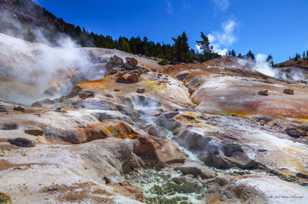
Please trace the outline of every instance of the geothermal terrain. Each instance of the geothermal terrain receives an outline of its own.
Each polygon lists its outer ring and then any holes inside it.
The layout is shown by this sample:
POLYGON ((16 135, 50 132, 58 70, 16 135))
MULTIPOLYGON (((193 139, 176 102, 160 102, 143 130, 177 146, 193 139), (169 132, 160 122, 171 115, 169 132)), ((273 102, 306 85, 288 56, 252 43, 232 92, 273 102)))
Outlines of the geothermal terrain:
POLYGON ((43 44, 28 42, 1 34, 0 39, 0 203, 11 204, 67 204, 71 203, 94 204, 204 204, 208 203, 227 204, 231 203, 308 204, 308 87, 305 81, 305 71, 300 68, 296 71, 290 68, 255 67, 249 63, 244 63, 236 58, 224 57, 201 64, 185 64, 161 66, 154 60, 114 50, 89 48, 76 48, 68 42, 66 47, 56 48, 43 44), (300 82, 292 75, 300 73, 300 82))

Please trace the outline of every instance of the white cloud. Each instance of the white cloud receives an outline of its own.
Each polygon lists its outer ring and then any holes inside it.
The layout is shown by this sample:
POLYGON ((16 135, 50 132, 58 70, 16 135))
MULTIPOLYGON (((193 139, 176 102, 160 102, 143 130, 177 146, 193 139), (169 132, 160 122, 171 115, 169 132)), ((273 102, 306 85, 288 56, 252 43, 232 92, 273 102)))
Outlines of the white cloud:
POLYGON ((234 44, 235 41, 236 43, 236 38, 234 33, 236 29, 237 25, 237 23, 233 20, 229 20, 225 22, 224 22, 222 26, 223 31, 221 32, 214 32, 209 34, 208 37, 210 42, 214 49, 214 51, 222 55, 225 55, 227 52, 229 47, 234 44))
POLYGON ((230 1, 228 0, 212 0, 215 4, 220 10, 225 11, 229 9, 230 5, 230 1))

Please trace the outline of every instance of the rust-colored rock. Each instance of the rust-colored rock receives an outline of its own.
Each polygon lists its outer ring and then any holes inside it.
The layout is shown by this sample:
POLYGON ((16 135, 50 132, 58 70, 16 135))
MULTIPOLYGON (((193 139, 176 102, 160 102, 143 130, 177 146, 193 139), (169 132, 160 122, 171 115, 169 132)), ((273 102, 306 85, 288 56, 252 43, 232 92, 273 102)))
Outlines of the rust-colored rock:
POLYGON ((130 183, 126 182, 123 182, 114 184, 111 185, 114 191, 115 192, 120 193, 120 194, 131 198, 137 200, 141 202, 144 202, 144 197, 143 192, 136 188, 131 185, 130 183))
POLYGON ((125 62, 124 67, 128 70, 133 70, 137 68, 138 62, 135 58, 133 58, 127 57, 126 60, 126 64, 125 62))
POLYGON ((25 112, 25 108, 24 108, 20 106, 16 106, 16 108, 15 106, 13 110, 19 112, 25 112))
POLYGON ((6 194, 0 192, 0 203, 3 204, 12 204, 12 200, 11 200, 10 196, 9 196, 6 194))
POLYGON ((289 95, 294 95, 294 90, 292 89, 285 89, 284 88, 283 93, 289 95))
POLYGON ((83 91, 79 93, 79 97, 82 99, 93 98, 95 95, 96 94, 92 91, 83 91))
POLYGON ((185 154, 178 149, 173 143, 168 140, 164 139, 160 139, 151 137, 140 137, 139 139, 139 143, 135 145, 134 150, 135 153, 142 158, 145 162, 153 164, 153 163, 159 166, 167 164, 178 163, 182 163, 184 162, 186 158, 185 154))
POLYGON ((120 83, 129 84, 137 83, 139 80, 140 76, 141 75, 135 72, 129 72, 127 73, 126 73, 118 75, 117 80, 116 78, 116 82, 120 83))
POLYGON ((261 90, 263 91, 259 91, 258 94, 258 95, 263 96, 268 96, 269 95, 269 91, 267 90, 261 90))
POLYGON ((33 128, 29 129, 26 129, 24 132, 27 134, 35 136, 42 136, 44 134, 43 130, 42 130, 38 128, 33 128))

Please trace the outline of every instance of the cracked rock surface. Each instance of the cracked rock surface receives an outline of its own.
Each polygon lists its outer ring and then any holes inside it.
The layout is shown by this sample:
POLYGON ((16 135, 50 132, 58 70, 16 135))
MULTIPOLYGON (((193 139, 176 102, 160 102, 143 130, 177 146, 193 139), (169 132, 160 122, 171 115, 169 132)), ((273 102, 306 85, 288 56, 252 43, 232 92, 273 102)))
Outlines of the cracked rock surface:
POLYGON ((106 74, 98 80, 83 80, 76 82, 70 94, 53 99, 34 101, 32 106, 14 103, 6 98, 0 101, 0 203, 40 204, 65 203, 104 203, 108 204, 145 203, 189 203, 193 204, 218 203, 266 203, 275 204, 285 203, 304 204, 308 203, 308 105, 308 88, 306 84, 276 80, 248 70, 244 70, 235 63, 231 68, 224 64, 224 58, 201 64, 185 64, 170 66, 159 66, 155 61, 113 50, 84 48, 84 52, 91 52, 99 64, 107 69, 106 74), (257 93, 267 89, 267 97, 257 93))

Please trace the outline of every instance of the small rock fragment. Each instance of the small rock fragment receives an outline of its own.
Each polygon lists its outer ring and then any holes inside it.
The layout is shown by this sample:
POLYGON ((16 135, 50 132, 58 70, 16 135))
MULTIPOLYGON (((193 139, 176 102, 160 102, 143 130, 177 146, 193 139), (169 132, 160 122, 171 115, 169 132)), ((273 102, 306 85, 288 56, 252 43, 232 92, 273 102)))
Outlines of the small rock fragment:
POLYGON ((118 83, 123 83, 128 84, 137 83, 139 80, 140 75, 139 74, 134 72, 129 72, 131 73, 126 73, 119 75, 116 81, 118 83))
POLYGON ((18 125, 15 123, 3 123, 5 124, 1 124, 0 127, 1 130, 14 130, 18 129, 18 125))
POLYGON ((138 62, 135 58, 133 58, 127 57, 126 60, 126 64, 125 62, 124 67, 128 70, 133 70, 137 68, 138 62))
POLYGON ((38 129, 34 128, 32 129, 28 129, 24 131, 25 133, 31 135, 36 136, 40 136, 44 134, 44 132, 40 129, 36 128, 38 129))
POLYGON ((67 111, 61 107, 59 107, 55 109, 55 112, 62 113, 66 113, 67 111))
POLYGON ((173 111, 175 112, 169 112, 164 114, 164 116, 168 119, 174 118, 175 116, 179 114, 179 112, 177 111, 173 111))
POLYGON ((298 138, 306 136, 305 135, 305 133, 295 128, 288 128, 285 130, 288 135, 294 138, 298 138))
POLYGON ((269 91, 267 90, 261 90, 263 91, 259 91, 258 94, 259 95, 264 96, 268 96, 269 95, 269 91))
POLYGON ((106 177, 103 177, 103 179, 105 182, 105 184, 110 184, 112 182, 110 178, 106 177))
POLYGON ((115 55, 113 57, 112 56, 106 66, 109 70, 110 69, 114 67, 119 67, 123 66, 124 62, 123 59, 115 55))
POLYGON ((22 138, 17 138, 15 139, 10 139, 7 141, 11 144, 19 147, 30 148, 35 146, 35 142, 32 141, 28 139, 22 138))
POLYGON ((153 136, 158 137, 160 136, 160 132, 158 128, 154 126, 150 126, 152 127, 149 127, 147 133, 148 131, 148 134, 153 136))
POLYGON ((191 74, 189 73, 181 73, 177 75, 176 74, 176 78, 181 81, 185 81, 183 80, 187 79, 187 77, 191 74))
POLYGON ((95 94, 93 91, 89 91, 87 90, 88 91, 84 91, 80 93, 79 92, 79 97, 82 99, 92 98, 96 95, 95 94))
POLYGON ((16 108, 15 106, 13 110, 16 111, 21 112, 25 112, 25 108, 21 107, 22 106, 17 106, 16 108))
POLYGON ((109 94, 105 94, 106 97, 109 98, 113 98, 113 95, 109 94))
POLYGON ((183 175, 191 175, 195 177, 201 177, 202 179, 206 179, 215 177, 215 172, 213 171, 208 170, 205 172, 206 171, 202 169, 202 171, 200 168, 192 166, 183 166, 181 167, 176 167, 175 169, 176 171, 180 171, 183 175))
POLYGON ((272 121, 274 119, 272 117, 266 116, 257 116, 255 119, 256 121, 262 125, 264 125, 272 121))
POLYGON ((222 149, 224 153, 227 157, 231 157, 238 153, 242 153, 244 152, 242 148, 239 144, 225 144, 222 149))
POLYGON ((138 88, 136 92, 141 94, 144 93, 145 93, 145 89, 143 88, 138 88))
POLYGON ((36 102, 32 104, 31 107, 39 108, 43 107, 42 106, 41 102, 36 102))
POLYGON ((294 90, 290 89, 284 89, 283 93, 289 95, 294 95, 294 90))

